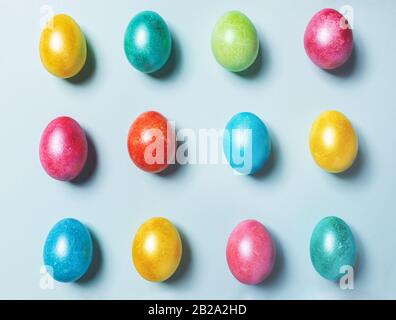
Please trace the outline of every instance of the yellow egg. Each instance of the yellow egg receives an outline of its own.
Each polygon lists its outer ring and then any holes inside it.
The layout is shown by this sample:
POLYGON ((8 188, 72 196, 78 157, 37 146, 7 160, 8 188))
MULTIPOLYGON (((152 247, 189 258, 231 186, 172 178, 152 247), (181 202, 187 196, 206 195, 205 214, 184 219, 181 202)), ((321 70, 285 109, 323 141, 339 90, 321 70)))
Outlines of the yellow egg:
POLYGON ((78 74, 84 66, 86 60, 87 52, 86 40, 79 26, 70 16, 63 14, 58 14, 51 18, 43 30, 41 34, 39 49, 42 63, 49 73, 60 78, 69 78, 78 74))
POLYGON ((149 281, 158 282, 164 281, 171 277, 178 268, 182 254, 182 244, 180 236, 176 228, 171 222, 164 218, 152 218, 141 225, 135 236, 132 246, 132 256, 135 267, 139 274, 145 279, 149 281))
POLYGON ((354 129, 351 123, 345 115, 337 111, 325 111, 315 121, 311 129, 310 136, 310 150, 313 157, 317 164, 323 169, 332 173, 339 173, 344 171, 351 167, 356 157, 358 150, 358 139, 354 129))

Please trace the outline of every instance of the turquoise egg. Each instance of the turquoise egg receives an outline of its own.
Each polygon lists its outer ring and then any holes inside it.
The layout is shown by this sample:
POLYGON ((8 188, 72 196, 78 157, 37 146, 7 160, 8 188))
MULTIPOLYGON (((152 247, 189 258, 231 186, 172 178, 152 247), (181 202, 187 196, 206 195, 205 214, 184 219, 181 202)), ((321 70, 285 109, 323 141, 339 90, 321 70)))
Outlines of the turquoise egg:
POLYGON ((356 247, 354 237, 348 225, 341 219, 335 216, 331 216, 323 219, 317 224, 312 234, 310 244, 310 254, 312 263, 316 271, 323 277, 329 280, 335 281, 340 279, 345 274, 341 272, 341 267, 348 266, 353 267, 356 260, 356 247))
POLYGON ((226 158, 231 167, 241 174, 247 175, 256 173, 258 171, 265 165, 269 158, 271 151, 271 140, 269 132, 265 124, 259 117, 252 113, 248 112, 242 112, 233 116, 226 126, 223 137, 223 149, 226 158))
POLYGON ((44 264, 49 274, 56 280, 60 282, 72 282, 81 278, 87 271, 92 261, 93 253, 93 245, 91 236, 88 230, 82 223, 75 219, 67 218, 58 222, 50 231, 45 242, 43 254, 44 264))
POLYGON ((150 11, 145 11, 136 15, 130 22, 126 30, 124 38, 124 50, 127 58, 131 65, 138 70, 144 73, 152 73, 158 71, 164 66, 169 58, 171 52, 172 44, 171 34, 167 25, 163 18, 157 13, 150 11))

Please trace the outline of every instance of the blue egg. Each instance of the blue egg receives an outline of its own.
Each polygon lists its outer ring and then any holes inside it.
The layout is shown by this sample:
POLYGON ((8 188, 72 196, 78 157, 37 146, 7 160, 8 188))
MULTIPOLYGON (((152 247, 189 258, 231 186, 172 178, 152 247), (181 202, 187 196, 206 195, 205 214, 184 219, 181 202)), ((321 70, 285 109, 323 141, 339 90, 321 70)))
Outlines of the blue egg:
POLYGON ((92 261, 93 249, 92 239, 88 230, 82 223, 74 219, 68 218, 60 221, 53 227, 49 233, 45 242, 43 254, 44 263, 49 274, 56 280, 60 282, 72 282, 81 278, 87 271, 92 261))
POLYGON ((124 38, 124 50, 127 58, 132 66, 143 73, 150 73, 155 72, 162 68, 166 63, 171 53, 172 43, 171 35, 168 27, 166 23, 160 15, 151 11, 145 11, 136 15, 130 22, 126 30, 124 38))
POLYGON ((348 225, 341 219, 337 217, 331 216, 323 219, 317 224, 312 234, 310 244, 310 254, 312 263, 316 271, 323 277, 329 280, 335 281, 340 279, 350 267, 354 266, 356 258, 356 247, 354 237, 348 225))
POLYGON ((265 165, 269 158, 271 151, 271 140, 269 132, 266 126, 261 119, 252 113, 246 112, 242 112, 233 116, 226 126, 223 137, 223 149, 227 160, 232 168, 243 175, 253 174, 260 170, 265 165))

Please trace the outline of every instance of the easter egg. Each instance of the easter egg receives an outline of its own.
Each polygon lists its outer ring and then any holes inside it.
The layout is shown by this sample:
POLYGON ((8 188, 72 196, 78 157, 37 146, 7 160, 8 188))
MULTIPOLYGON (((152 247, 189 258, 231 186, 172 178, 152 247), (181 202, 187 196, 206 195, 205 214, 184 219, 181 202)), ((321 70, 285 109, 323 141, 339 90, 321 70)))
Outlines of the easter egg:
POLYGON ((57 180, 64 181, 70 181, 76 178, 82 171, 86 162, 88 154, 88 145, 86 136, 84 131, 76 121, 69 117, 62 116, 57 118, 49 123, 42 134, 39 149, 39 155, 42 166, 49 176, 57 180))
POLYGON ((146 280, 154 282, 161 282, 166 280, 172 276, 178 268, 182 254, 182 244, 180 236, 175 226, 168 220, 164 218, 158 217, 147 220, 138 230, 134 238, 132 245, 132 256, 134 265, 138 273, 146 280))
POLYGON ((341 113, 337 111, 325 111, 314 122, 310 132, 310 149, 312 156, 317 164, 323 169, 331 173, 339 173, 344 171, 351 167, 358 153, 358 139, 354 129, 350 121, 341 113))
POLYGON ((312 61, 314 63, 322 69, 334 69, 340 67, 348 60, 352 53, 354 44, 353 43, 353 33, 345 17, 340 13, 333 9, 323 9, 313 16, 305 30, 304 41, 304 46, 307 54, 312 61))
POLYGON ((323 219, 317 224, 312 234, 310 244, 310 255, 312 263, 316 271, 323 277, 329 280, 339 280, 345 273, 344 267, 353 267, 356 259, 356 247, 353 235, 348 225, 341 219, 337 217, 331 216, 323 219))
POLYGON ((152 73, 157 71, 165 65, 171 53, 172 43, 171 35, 168 27, 163 18, 157 13, 150 11, 145 11, 136 15, 130 22, 125 32, 124 39, 124 50, 127 58, 131 65, 138 70, 144 73, 152 73))
POLYGON ((50 19, 42 31, 39 45, 41 61, 48 72, 59 78, 70 78, 78 74, 85 64, 87 55, 87 49, 85 37, 78 24, 70 16, 63 14, 58 14, 50 19))
POLYGON ((253 114, 248 112, 242 112, 233 116, 226 126, 223 137, 223 148, 225 156, 231 167, 241 174, 253 174, 260 170, 265 165, 269 158, 271 151, 271 140, 269 132, 266 126, 260 118, 253 114))
POLYGON ((59 221, 50 231, 45 242, 43 254, 44 264, 48 272, 56 281, 63 282, 72 282, 81 278, 87 271, 92 262, 93 252, 93 245, 91 236, 87 228, 80 221, 70 218, 59 221))
POLYGON ((236 226, 229 237, 226 250, 226 257, 229 268, 234 277, 242 283, 252 285, 259 284, 268 277, 272 270, 275 262, 276 254, 276 250, 271 236, 263 224, 255 220, 245 220, 236 226))
POLYGON ((141 114, 137 118, 132 124, 129 130, 128 137, 128 151, 131 159, 137 167, 147 172, 154 173, 158 173, 166 169, 170 164, 174 163, 176 140, 174 129, 171 124, 163 115, 155 111, 149 111, 141 114))
POLYGON ((228 70, 234 72, 239 72, 248 68, 253 64, 257 57, 259 49, 259 42, 256 30, 253 24, 246 15, 238 11, 230 11, 221 17, 216 24, 212 33, 211 44, 213 54, 218 63, 228 70))

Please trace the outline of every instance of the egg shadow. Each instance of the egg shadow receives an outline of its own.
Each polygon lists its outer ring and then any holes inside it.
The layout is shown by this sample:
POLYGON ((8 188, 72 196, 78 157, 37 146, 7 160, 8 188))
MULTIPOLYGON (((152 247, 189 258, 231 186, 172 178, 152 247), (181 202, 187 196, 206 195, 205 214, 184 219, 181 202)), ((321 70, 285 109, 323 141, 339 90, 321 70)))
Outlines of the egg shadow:
POLYGON ((66 81, 74 85, 79 85, 87 83, 91 80, 92 80, 94 75, 96 71, 96 64, 97 66, 95 53, 87 36, 85 36, 86 40, 87 50, 87 56, 86 61, 82 69, 78 74, 73 77, 66 79, 66 81))
POLYGON ((355 129, 356 133, 358 137, 358 152, 354 161, 351 167, 345 171, 337 174, 333 175, 339 179, 346 180, 358 179, 357 178, 362 175, 366 166, 367 157, 366 150, 366 144, 364 138, 359 131, 355 129))
POLYGON ((262 282, 258 285, 259 287, 266 288, 272 287, 276 286, 282 276, 282 274, 285 268, 285 257, 284 253, 283 248, 279 239, 272 231, 267 228, 271 236, 276 249, 276 253, 275 262, 272 271, 268 277, 262 282))
POLYGON ((361 278, 362 278, 364 272, 365 258, 363 243, 361 240, 359 235, 354 228, 350 228, 352 229, 352 233, 354 237, 356 245, 356 253, 357 251, 356 259, 354 267, 354 280, 357 281, 361 278))
POLYGON ((239 72, 235 72, 233 73, 242 78, 251 79, 257 78, 261 73, 263 70, 263 65, 264 61, 263 50, 261 44, 260 44, 258 52, 256 59, 252 65, 247 69, 239 72))
POLYGON ((87 283, 91 283, 98 279, 99 276, 102 270, 103 264, 103 252, 97 237, 95 233, 89 228, 89 231, 92 239, 93 249, 93 256, 91 264, 89 268, 83 277, 75 282, 79 285, 86 285, 87 283))
POLYGON ((147 74, 155 79, 159 79, 160 80, 170 78, 176 75, 180 69, 180 67, 182 60, 182 52, 180 44, 177 35, 171 30, 172 43, 171 52, 167 62, 161 69, 155 72, 147 74))
POLYGON ((344 78, 345 79, 349 78, 355 74, 358 70, 360 68, 359 63, 359 49, 360 51, 359 45, 361 44, 357 44, 357 41, 354 41, 354 46, 351 55, 344 65, 343 65, 338 68, 330 70, 323 70, 327 73, 334 76, 342 79, 344 78))
POLYGON ((97 150, 95 144, 92 139, 90 135, 86 132, 87 141, 88 145, 88 154, 86 163, 82 171, 78 177, 70 182, 74 185, 83 185, 85 184, 92 179, 96 171, 98 165, 98 161, 97 150))
POLYGON ((177 174, 182 166, 176 161, 174 164, 170 164, 164 171, 157 173, 157 176, 165 178, 169 176, 171 176, 177 174))
MULTIPOLYGON (((350 226, 355 242, 356 254, 356 258, 355 262, 353 266, 353 282, 354 288, 355 290, 355 285, 359 278, 361 278, 364 269, 365 259, 363 246, 361 241, 358 235, 355 231, 355 229, 350 226)), ((335 286, 340 289, 340 283, 342 276, 346 275, 346 273, 340 277, 340 279, 332 281, 334 285, 335 286)), ((348 291, 351 289, 347 290, 344 289, 343 291, 348 291)))
MULTIPOLYGON (((175 176, 173 175, 179 174, 186 165, 187 164, 183 164, 183 165, 178 162, 176 158, 176 153, 179 147, 184 143, 187 143, 184 141, 176 141, 175 156, 175 163, 169 165, 164 171, 157 173, 157 176, 165 178, 171 176, 175 176)), ((178 132, 178 128, 176 128, 175 131, 176 134, 178 132)))
POLYGON ((191 246, 189 242, 184 233, 180 228, 177 228, 181 238, 182 242, 182 255, 180 263, 178 268, 172 277, 171 277, 164 282, 165 285, 176 285, 176 284, 181 282, 185 278, 187 277, 191 269, 192 259, 192 255, 191 246))
POLYGON ((259 48, 258 53, 256 59, 252 65, 248 68, 247 69, 240 72, 237 72, 234 74, 242 78, 249 79, 255 79, 259 77, 261 75, 267 72, 269 67, 271 66, 269 48, 264 38, 259 36, 259 48))
POLYGON ((270 132, 271 140, 271 152, 267 161, 265 165, 257 172, 249 176, 253 178, 253 179, 260 180, 267 178, 272 174, 274 174, 277 166, 279 165, 279 161, 280 157, 278 140, 277 139, 273 132, 270 132))

